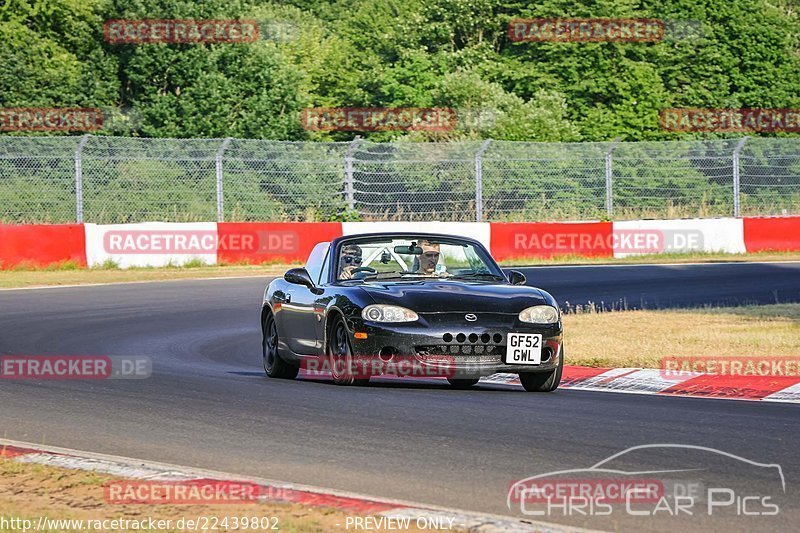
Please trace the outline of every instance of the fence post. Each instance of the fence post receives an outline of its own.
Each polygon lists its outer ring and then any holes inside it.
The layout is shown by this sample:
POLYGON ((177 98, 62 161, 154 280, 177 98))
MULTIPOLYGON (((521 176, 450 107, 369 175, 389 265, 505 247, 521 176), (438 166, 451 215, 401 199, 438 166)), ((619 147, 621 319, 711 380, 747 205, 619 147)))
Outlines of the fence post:
POLYGON ((733 217, 740 217, 740 152, 749 138, 750 137, 746 136, 741 139, 735 148, 733 154, 733 217))
POLYGON ((223 184, 223 156, 225 151, 232 140, 232 138, 225 138, 216 153, 215 158, 216 189, 217 207, 217 216, 218 222, 224 222, 224 207, 223 184))
POLYGON ((611 144, 606 152, 604 159, 605 159, 606 196, 605 205, 608 217, 613 217, 613 167, 612 154, 617 145, 621 141, 621 137, 618 136, 612 140, 611 144))
POLYGON ((76 219, 77 223, 83 223, 83 184, 82 161, 82 152, 91 135, 87 134, 82 136, 77 148, 76 149, 74 158, 75 162, 75 177, 76 199, 76 219))
POLYGON ((483 156, 493 139, 487 139, 481 146, 475 156, 475 200, 476 222, 482 222, 483 216, 483 195, 482 184, 483 180, 482 165, 483 156))
POLYGON ((354 185, 354 168, 353 170, 354 159, 353 154, 362 140, 361 135, 356 135, 350 144, 345 155, 344 164, 345 162, 345 180, 344 184, 345 188, 345 195, 349 210, 355 210, 354 185))

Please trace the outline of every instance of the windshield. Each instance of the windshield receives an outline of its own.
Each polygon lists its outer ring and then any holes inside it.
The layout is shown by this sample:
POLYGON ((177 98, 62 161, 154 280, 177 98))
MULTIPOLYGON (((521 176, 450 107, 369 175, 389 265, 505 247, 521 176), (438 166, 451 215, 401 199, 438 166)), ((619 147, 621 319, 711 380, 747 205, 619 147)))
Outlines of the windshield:
POLYGON ((501 271, 482 248, 471 243, 454 238, 440 239, 410 236, 391 239, 376 237, 372 241, 361 238, 343 242, 339 247, 337 270, 337 280, 355 279, 368 281, 375 280, 439 278, 505 280, 501 271))

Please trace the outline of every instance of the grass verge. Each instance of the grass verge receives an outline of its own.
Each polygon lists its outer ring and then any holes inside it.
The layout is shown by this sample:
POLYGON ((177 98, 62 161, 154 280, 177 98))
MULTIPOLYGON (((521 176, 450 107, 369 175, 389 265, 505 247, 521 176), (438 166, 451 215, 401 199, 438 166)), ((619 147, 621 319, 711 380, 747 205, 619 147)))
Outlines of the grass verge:
POLYGON ((0 288, 12 288, 42 286, 75 285, 103 283, 170 280, 251 276, 274 276, 281 275, 287 270, 300 264, 269 264, 267 265, 248 265, 190 266, 153 268, 136 268, 122 269, 111 266, 83 269, 58 269, 54 268, 0 271, 0 288))
POLYGON ((679 356, 716 357, 800 357, 800 304, 777 304, 773 305, 667 310, 646 310, 597 312, 593 310, 564 315, 565 343, 568 364, 601 367, 630 367, 661 368, 661 358, 679 356))
MULTIPOLYGON (((49 526, 37 531, 58 533, 94 530, 111 531, 130 531, 134 529, 106 527, 91 529, 87 527, 87 520, 172 520, 173 527, 159 531, 186 531, 176 527, 179 519, 217 518, 217 532, 233 531, 233 519, 277 517, 277 529, 284 532, 316 532, 345 531, 346 513, 338 510, 291 504, 265 503, 238 503, 210 505, 133 504, 129 505, 108 504, 104 498, 104 484, 122 479, 108 475, 19 462, 0 456, 0 517, 6 521, 5 527, 0 521, 0 533, 23 530, 10 521, 15 519, 32 521, 31 531, 37 527, 40 517, 50 519, 49 526), (82 529, 77 523, 55 523, 56 520, 84 520, 82 529), (228 527, 222 527, 224 517, 229 519, 228 527)), ((265 531, 269 529, 247 527, 247 531, 265 531)), ((141 531, 152 531, 145 526, 141 531)), ((408 531, 418 531, 414 527, 408 531)), ((237 531, 246 530, 240 527, 237 531)))
POLYGON ((499 262, 503 266, 560 265, 583 264, 629 264, 670 263, 758 262, 793 261, 800 261, 800 252, 760 252, 744 254, 694 252, 696 253, 679 253, 645 254, 621 258, 601 257, 585 257, 571 254, 554 256, 550 258, 530 257, 519 257, 507 259, 499 262))

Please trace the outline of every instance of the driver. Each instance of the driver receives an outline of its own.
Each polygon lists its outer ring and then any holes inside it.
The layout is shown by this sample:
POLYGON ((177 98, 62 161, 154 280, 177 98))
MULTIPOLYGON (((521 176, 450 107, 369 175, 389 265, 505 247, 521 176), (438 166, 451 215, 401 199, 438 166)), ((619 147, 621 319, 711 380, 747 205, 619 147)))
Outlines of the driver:
POLYGON ((350 244, 342 247, 339 262, 339 270, 338 279, 342 280, 347 279, 352 279, 353 275, 353 270, 361 266, 362 262, 362 249, 358 245, 350 244))
POLYGON ((421 240, 418 245, 422 249, 422 253, 419 256, 419 267, 416 273, 431 276, 435 274, 437 265, 440 257, 440 245, 437 243, 432 243, 426 240, 421 240))

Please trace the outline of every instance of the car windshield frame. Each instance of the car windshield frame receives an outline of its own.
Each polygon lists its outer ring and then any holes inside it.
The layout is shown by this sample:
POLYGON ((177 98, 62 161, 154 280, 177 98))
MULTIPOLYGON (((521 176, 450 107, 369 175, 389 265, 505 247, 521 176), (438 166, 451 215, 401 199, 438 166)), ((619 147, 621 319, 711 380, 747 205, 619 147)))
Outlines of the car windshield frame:
POLYGON ((419 233, 394 233, 392 234, 376 234, 358 235, 337 239, 333 248, 332 258, 337 258, 331 264, 329 270, 329 283, 368 282, 405 282, 450 280, 503 283, 508 283, 508 278, 500 267, 482 243, 474 239, 450 235, 419 233), (485 277, 475 272, 468 275, 456 275, 450 276, 428 275, 406 272, 398 272, 396 276, 385 277, 381 278, 380 274, 389 274, 389 272, 351 279, 338 279, 339 265, 342 247, 349 245, 367 245, 390 244, 398 240, 405 240, 418 242, 428 240, 436 243, 455 246, 471 247, 477 256, 483 263, 487 270, 485 277))

